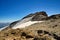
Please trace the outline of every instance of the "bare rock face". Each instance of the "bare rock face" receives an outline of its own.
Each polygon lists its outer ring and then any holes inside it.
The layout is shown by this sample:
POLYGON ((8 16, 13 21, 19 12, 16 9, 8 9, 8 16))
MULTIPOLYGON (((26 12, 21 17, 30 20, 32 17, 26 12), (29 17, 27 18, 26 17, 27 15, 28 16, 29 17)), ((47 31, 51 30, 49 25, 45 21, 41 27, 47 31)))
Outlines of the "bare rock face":
POLYGON ((36 21, 47 20, 45 19, 49 16, 45 13, 47 12, 41 11, 43 12, 36 12, 34 18, 33 16, 32 21, 36 21))
POLYGON ((46 20, 46 18, 49 16, 45 13, 47 12, 42 11, 40 12, 32 13, 24 17, 23 19, 30 17, 32 17, 32 19, 30 20, 35 21, 46 20))
POLYGON ((17 24, 19 21, 14 21, 16 22, 13 22, 8 26, 11 27, 17 24))
POLYGON ((23 18, 21 19, 23 19, 34 16, 34 14, 32 13, 28 15, 23 18))

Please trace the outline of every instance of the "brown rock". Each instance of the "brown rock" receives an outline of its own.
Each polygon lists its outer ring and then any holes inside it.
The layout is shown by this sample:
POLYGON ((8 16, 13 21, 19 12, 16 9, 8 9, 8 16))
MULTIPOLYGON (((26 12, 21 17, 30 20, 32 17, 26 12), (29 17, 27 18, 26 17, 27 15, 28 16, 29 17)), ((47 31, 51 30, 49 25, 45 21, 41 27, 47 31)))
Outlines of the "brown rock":
POLYGON ((47 18, 49 19, 59 19, 60 18, 60 14, 55 14, 57 15, 53 15, 49 17, 47 18))
POLYGON ((34 18, 33 16, 32 21, 35 21, 46 20, 46 18, 49 16, 45 13, 47 12, 41 11, 43 12, 36 12, 34 18))

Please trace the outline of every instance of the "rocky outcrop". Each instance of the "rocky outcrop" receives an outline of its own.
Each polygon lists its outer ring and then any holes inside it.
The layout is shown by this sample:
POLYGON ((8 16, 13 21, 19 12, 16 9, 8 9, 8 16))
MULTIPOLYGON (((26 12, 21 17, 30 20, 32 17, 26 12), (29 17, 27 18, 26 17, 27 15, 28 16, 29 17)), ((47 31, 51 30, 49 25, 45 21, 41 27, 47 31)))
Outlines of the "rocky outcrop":
POLYGON ((36 12, 34 18, 33 16, 32 21, 38 21, 47 20, 45 19, 49 16, 45 13, 47 12, 41 11, 43 12, 36 12))
POLYGON ((10 27, 12 27, 18 23, 20 21, 14 21, 16 22, 12 22, 9 26, 10 27))
POLYGON ((35 14, 32 13, 22 18, 23 19, 34 16, 35 14))
POLYGON ((60 14, 55 14, 57 15, 52 15, 47 18, 49 19, 60 19, 60 14))
POLYGON ((30 14, 24 17, 23 19, 30 17, 32 17, 31 21, 37 21, 46 20, 46 19, 48 16, 46 12, 42 11, 40 12, 38 12, 30 14))

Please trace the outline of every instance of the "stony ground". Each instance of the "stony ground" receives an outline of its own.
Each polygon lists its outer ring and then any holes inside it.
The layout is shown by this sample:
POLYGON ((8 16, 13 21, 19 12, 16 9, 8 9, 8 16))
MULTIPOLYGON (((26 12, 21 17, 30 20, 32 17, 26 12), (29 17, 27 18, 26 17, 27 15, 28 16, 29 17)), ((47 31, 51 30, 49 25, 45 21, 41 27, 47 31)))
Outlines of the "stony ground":
POLYGON ((30 26, 23 29, 10 29, 4 30, 0 32, 0 40, 60 40, 60 19, 53 19, 55 20, 52 19, 50 20, 48 20, 42 23, 38 23, 30 26))

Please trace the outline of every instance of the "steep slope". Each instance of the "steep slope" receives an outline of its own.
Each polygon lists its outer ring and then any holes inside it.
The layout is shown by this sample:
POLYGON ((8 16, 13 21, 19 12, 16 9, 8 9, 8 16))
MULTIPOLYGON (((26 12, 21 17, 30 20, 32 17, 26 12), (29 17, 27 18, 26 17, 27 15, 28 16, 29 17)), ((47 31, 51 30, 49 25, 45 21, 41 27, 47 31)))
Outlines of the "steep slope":
POLYGON ((34 18, 33 16, 32 21, 41 21, 46 20, 46 19, 48 16, 46 12, 42 11, 43 12, 36 12, 34 18))
POLYGON ((36 12, 36 13, 30 14, 22 18, 21 20, 16 21, 10 24, 8 27, 5 27, 1 29, 2 30, 5 28, 6 30, 7 28, 15 28, 16 27, 16 28, 19 28, 20 25, 20 28, 23 28, 26 27, 26 26, 29 25, 29 26, 32 25, 33 23, 35 24, 35 23, 38 23, 36 21, 43 21, 46 20, 47 17, 49 16, 46 14, 46 12, 42 11, 41 12, 36 12), (35 21, 35 23, 30 21, 35 21), (24 27, 23 25, 25 25, 24 27), (30 22, 30 23, 29 23, 30 22), (27 23, 28 23, 28 24, 27 23), (27 24, 27 25, 26 24, 27 24), (22 27, 21 27, 22 26, 22 27))
POLYGON ((14 26, 12 27, 15 28, 15 27, 18 28, 20 27, 20 28, 24 28, 24 27, 29 26, 33 24, 38 23, 38 21, 41 21, 46 20, 47 16, 48 17, 46 13, 47 12, 41 11, 43 12, 37 12, 33 14, 30 14, 26 16, 19 22, 14 26), (36 22, 33 22, 34 21, 36 22), (22 27, 21 27, 21 26, 22 26, 22 27))

